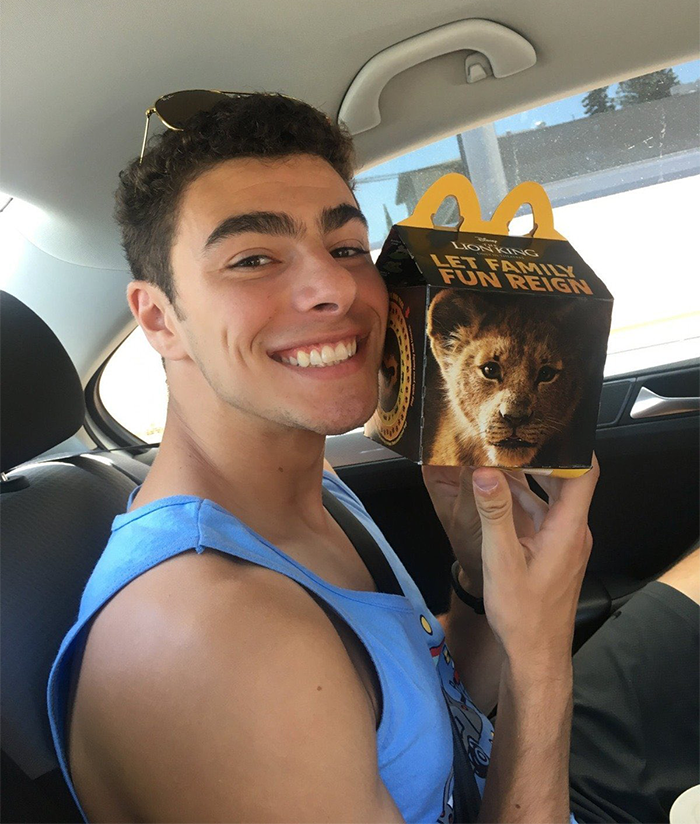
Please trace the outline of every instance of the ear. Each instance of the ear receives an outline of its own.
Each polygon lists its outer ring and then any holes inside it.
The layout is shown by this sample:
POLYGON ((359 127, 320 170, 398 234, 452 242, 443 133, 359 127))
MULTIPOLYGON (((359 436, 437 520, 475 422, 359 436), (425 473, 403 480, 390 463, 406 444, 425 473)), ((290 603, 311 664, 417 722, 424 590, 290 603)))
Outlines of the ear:
POLYGON ((142 280, 133 280, 127 288, 127 300, 132 313, 139 324, 152 347, 166 360, 181 360, 188 357, 176 311, 162 290, 153 284, 142 280))
POLYGON ((449 358, 455 342, 454 331, 459 328, 468 330, 477 327, 487 316, 492 310, 491 305, 477 293, 459 289, 442 289, 431 302, 428 310, 427 327, 433 352, 439 361, 449 358))

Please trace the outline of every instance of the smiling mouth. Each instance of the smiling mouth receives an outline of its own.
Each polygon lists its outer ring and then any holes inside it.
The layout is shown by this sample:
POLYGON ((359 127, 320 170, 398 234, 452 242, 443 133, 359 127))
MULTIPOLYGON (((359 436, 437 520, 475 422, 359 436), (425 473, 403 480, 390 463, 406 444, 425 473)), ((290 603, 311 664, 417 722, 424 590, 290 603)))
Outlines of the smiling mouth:
POLYGON ((307 346, 287 350, 283 350, 285 354, 277 353, 270 356, 280 363, 303 368, 313 367, 320 368, 337 365, 351 359, 356 354, 359 342, 357 336, 351 336, 338 342, 330 343, 319 343, 307 346))
POLYGON ((516 450, 534 448, 536 444, 517 437, 510 437, 492 444, 496 447, 503 449, 511 449, 516 450))

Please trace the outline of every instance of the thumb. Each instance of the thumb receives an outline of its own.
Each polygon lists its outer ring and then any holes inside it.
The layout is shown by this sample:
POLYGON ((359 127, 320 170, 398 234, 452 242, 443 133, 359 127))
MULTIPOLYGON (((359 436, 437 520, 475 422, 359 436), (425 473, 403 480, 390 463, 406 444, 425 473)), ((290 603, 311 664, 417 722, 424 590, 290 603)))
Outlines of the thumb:
POLYGON ((511 491, 503 473, 499 470, 488 468, 480 468, 475 470, 472 477, 475 503, 481 521, 484 549, 488 546, 510 546, 519 544, 513 519, 513 511, 511 491))

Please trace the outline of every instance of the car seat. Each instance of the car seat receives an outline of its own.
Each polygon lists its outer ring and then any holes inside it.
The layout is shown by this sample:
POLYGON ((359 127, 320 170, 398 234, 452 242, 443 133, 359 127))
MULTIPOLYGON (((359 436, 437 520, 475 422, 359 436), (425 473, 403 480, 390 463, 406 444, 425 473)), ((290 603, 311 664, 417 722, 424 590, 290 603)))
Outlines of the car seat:
POLYGON ((0 498, 2 570, 0 589, 2 724, 2 793, 0 819, 4 822, 78 822, 82 820, 60 771, 53 746, 46 706, 46 687, 50 668, 62 639, 77 616, 82 590, 108 539, 113 518, 124 510, 129 493, 144 478, 148 468, 134 458, 88 454, 32 460, 76 433, 83 424, 85 413, 84 395, 79 377, 59 339, 35 313, 12 295, 0 291, 0 386, 3 394, 0 412, 0 498))

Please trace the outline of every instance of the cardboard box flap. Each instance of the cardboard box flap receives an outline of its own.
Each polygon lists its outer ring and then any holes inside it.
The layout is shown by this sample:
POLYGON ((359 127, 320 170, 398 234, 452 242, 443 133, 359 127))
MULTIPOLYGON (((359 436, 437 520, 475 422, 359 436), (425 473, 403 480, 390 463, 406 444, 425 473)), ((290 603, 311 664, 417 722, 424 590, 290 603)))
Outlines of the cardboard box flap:
MULTIPOLYGON (((422 283, 438 287, 451 287, 525 294, 577 295, 612 300, 609 290, 570 244, 565 240, 450 231, 442 229, 397 226, 395 246, 397 285, 416 285, 422 283)), ((395 261, 383 259, 381 265, 383 271, 395 261)), ((393 278, 387 283, 394 286, 393 278)))
POLYGON ((488 221, 483 220, 477 195, 470 181, 462 174, 452 173, 439 178, 422 196, 412 215, 392 228, 377 262, 389 287, 419 285, 463 287, 483 291, 515 292, 522 294, 579 295, 613 300, 608 289, 562 235, 554 229, 552 206, 543 187, 531 181, 522 183, 509 192, 488 221), (446 197, 454 197, 459 208, 460 224, 455 228, 433 226, 433 217, 446 197), (508 228, 517 211, 525 204, 530 204, 535 228, 528 236, 508 235, 508 228))

